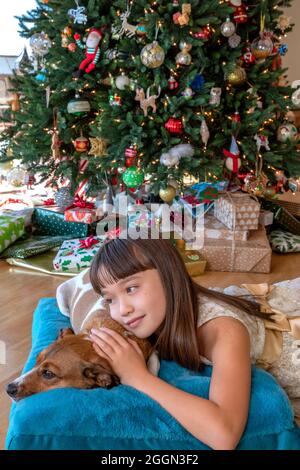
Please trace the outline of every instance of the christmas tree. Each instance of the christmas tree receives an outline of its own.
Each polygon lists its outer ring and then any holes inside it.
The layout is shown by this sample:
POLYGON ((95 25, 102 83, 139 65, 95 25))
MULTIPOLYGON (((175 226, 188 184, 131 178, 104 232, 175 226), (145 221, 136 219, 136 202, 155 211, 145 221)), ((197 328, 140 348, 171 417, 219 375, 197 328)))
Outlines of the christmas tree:
POLYGON ((289 177, 300 175, 300 162, 297 147, 298 132, 291 120, 299 95, 287 85, 280 57, 288 50, 283 38, 292 28, 292 20, 284 15, 284 8, 290 6, 290 0, 193 0, 161 0, 116 0, 47 0, 37 2, 36 9, 19 18, 22 36, 30 39, 34 60, 21 62, 12 82, 14 92, 18 94, 20 105, 7 113, 5 119, 14 123, 1 138, 6 144, 0 159, 17 158, 50 182, 58 184, 68 180, 73 190, 82 182, 88 182, 89 193, 94 194, 108 185, 123 188, 139 188, 146 182, 153 192, 169 202, 174 196, 174 180, 183 188, 192 181, 219 181, 225 178, 240 184, 247 178, 248 188, 260 195, 270 193, 278 171, 289 177))

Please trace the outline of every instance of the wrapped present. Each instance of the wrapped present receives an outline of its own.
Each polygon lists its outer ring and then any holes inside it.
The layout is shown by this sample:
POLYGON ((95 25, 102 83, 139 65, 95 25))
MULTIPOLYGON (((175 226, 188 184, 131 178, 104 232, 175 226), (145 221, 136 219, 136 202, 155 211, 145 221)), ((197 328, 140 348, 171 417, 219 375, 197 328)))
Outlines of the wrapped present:
POLYGON ((90 237, 83 239, 78 239, 68 240, 63 243, 53 261, 53 265, 55 270, 65 272, 79 272, 83 269, 90 267, 91 262, 99 249, 103 244, 103 238, 90 236, 90 237))
POLYGON ((23 217, 17 217, 4 215, 0 215, 0 253, 4 251, 7 247, 11 245, 19 238, 24 234, 25 230, 25 221, 23 217))
POLYGON ((262 206, 265 210, 269 210, 273 213, 274 217, 274 222, 282 229, 296 235, 300 235, 300 221, 295 217, 286 209, 280 205, 274 200, 273 201, 262 199, 262 206))
POLYGON ((159 227, 159 219, 154 213, 150 211, 143 205, 137 205, 136 207, 135 205, 135 210, 129 211, 128 212, 128 228, 150 228, 154 226, 159 227))
POLYGON ((272 225, 274 220, 274 216, 272 212, 271 211, 261 210, 260 213, 259 220, 259 224, 267 227, 268 226, 272 225))
POLYGON ((174 233, 170 232, 170 239, 176 247, 182 258, 188 271, 189 275, 194 277, 203 274, 205 270, 206 265, 206 261, 203 257, 198 251, 194 250, 190 250, 186 249, 186 242, 181 239, 177 239, 174 233))
POLYGON ((56 207, 39 207, 34 210, 32 221, 35 231, 35 235, 59 236, 63 235, 68 236, 72 235, 72 238, 87 237, 91 233, 95 232, 95 226, 76 222, 68 222, 64 220, 64 211, 56 207))
POLYGON ((218 220, 211 214, 207 214, 204 219, 205 229, 205 237, 213 239, 232 240, 246 241, 249 237, 250 232, 247 230, 242 231, 240 230, 230 230, 222 223, 218 220))
POLYGON ((102 218, 98 215, 99 213, 94 209, 76 208, 73 208, 66 210, 64 214, 64 220, 70 222, 75 222, 87 224, 91 224, 100 218, 102 218))
POLYGON ((36 255, 42 253, 49 251, 56 247, 60 247, 67 237, 63 236, 55 236, 51 237, 47 236, 27 236, 25 240, 22 239, 14 243, 1 253, 1 258, 12 258, 25 259, 36 255))
POLYGON ((214 216, 231 230, 257 230, 259 225, 260 203, 253 199, 248 194, 238 193, 230 193, 226 192, 222 197, 215 201, 214 208, 214 216))
POLYGON ((242 272, 269 273, 271 265, 271 255, 272 251, 264 227, 259 227, 259 229, 251 232, 248 241, 226 240, 220 240, 205 238, 204 245, 199 251, 207 262, 207 270, 211 271, 232 272, 242 272))
POLYGON ((295 235, 291 233, 280 230, 273 230, 269 237, 272 249, 276 252, 283 253, 291 253, 300 252, 300 235, 295 235))
POLYGON ((14 210, 14 207, 10 209, 4 209, 3 211, 1 207, 0 210, 0 215, 4 215, 24 218, 25 227, 27 227, 31 225, 32 221, 32 217, 34 209, 35 208, 27 208, 19 210, 14 210))

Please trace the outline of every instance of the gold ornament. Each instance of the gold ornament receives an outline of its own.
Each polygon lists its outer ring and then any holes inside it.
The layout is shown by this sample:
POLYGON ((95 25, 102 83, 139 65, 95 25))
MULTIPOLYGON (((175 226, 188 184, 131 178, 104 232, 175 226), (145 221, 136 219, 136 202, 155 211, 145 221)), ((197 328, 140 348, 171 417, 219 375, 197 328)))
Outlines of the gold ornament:
POLYGON ((172 186, 168 186, 165 188, 161 188, 159 191, 159 195, 162 200, 167 203, 168 203, 172 202, 176 195, 176 189, 172 186))
POLYGON ((283 34, 287 28, 288 29, 291 25, 292 17, 288 17, 285 15, 281 15, 278 19, 277 23, 278 27, 281 31, 283 34))
POLYGON ((107 154, 107 146, 108 142, 106 139, 95 137, 97 138, 90 138, 91 148, 88 154, 88 155, 92 155, 98 157, 106 156, 107 154))
POLYGON ((140 56, 142 62, 146 67, 154 69, 159 67, 163 64, 165 57, 165 53, 161 46, 159 45, 157 41, 154 41, 154 42, 147 45, 142 49, 140 56))
POLYGON ((229 84, 233 85, 239 85, 243 84, 246 80, 247 76, 245 71, 242 67, 238 66, 236 66, 233 70, 227 73, 225 77, 229 84))

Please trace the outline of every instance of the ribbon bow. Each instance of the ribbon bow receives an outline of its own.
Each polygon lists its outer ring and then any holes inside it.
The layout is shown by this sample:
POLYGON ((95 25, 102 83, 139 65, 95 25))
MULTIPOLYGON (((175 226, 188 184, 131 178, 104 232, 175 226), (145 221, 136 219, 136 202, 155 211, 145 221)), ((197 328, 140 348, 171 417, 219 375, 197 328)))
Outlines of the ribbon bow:
POLYGON ((28 205, 29 204, 24 201, 20 199, 16 199, 8 198, 8 199, 4 201, 4 202, 0 204, 0 207, 6 204, 14 203, 18 203, 25 204, 27 207, 28 205))
POLYGON ((43 205, 49 206, 51 205, 55 205, 55 200, 52 198, 50 198, 48 199, 44 201, 43 200, 43 205))
POLYGON ((94 209, 95 207, 94 203, 88 202, 85 200, 84 200, 83 196, 80 196, 76 195, 72 204, 65 209, 67 210, 78 207, 81 208, 90 209, 94 209))
POLYGON ((100 241, 92 235, 85 239, 81 239, 79 240, 80 244, 79 248, 82 248, 89 249, 93 247, 93 245, 97 244, 100 241))

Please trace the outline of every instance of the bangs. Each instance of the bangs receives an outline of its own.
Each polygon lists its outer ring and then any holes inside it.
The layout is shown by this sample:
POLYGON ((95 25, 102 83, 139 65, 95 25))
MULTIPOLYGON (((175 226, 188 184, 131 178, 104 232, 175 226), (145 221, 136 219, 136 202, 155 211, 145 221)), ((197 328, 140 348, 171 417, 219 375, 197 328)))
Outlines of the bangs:
POLYGON ((120 280, 142 271, 155 268, 154 264, 148 258, 134 241, 118 239, 120 238, 117 238, 105 244, 98 252, 92 263, 90 271, 90 278, 94 289, 99 293, 101 293, 101 289, 108 285, 118 282, 120 280))

